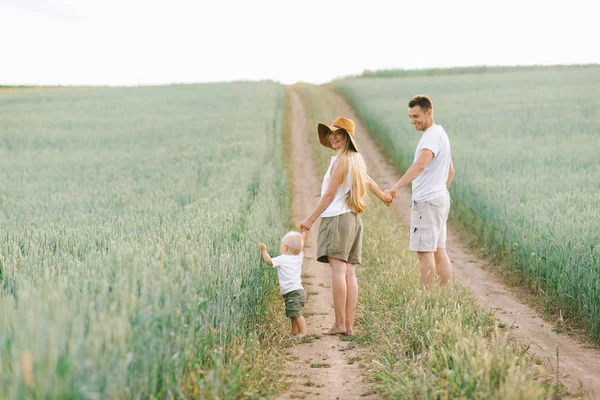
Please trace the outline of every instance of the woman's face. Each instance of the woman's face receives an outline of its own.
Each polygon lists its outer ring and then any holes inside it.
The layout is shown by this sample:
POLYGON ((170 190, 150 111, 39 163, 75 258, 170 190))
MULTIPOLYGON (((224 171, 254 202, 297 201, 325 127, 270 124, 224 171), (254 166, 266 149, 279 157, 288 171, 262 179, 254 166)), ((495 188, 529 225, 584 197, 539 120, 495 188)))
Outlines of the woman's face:
POLYGON ((347 135, 342 129, 338 129, 337 131, 332 132, 329 134, 329 138, 332 148, 337 151, 339 149, 344 145, 347 139, 347 135))

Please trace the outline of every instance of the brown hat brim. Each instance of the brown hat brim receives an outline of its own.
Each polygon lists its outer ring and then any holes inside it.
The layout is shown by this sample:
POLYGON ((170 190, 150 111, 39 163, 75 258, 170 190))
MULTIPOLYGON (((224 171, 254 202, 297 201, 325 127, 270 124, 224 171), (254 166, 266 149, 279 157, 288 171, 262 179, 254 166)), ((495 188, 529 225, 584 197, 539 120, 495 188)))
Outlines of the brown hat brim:
POLYGON ((332 125, 330 126, 320 123, 318 125, 318 132, 320 143, 324 146, 333 150, 330 142, 328 138, 329 133, 334 132, 341 129, 345 131, 347 135, 354 147, 358 153, 358 147, 354 138, 353 135, 349 134, 345 129, 332 125))

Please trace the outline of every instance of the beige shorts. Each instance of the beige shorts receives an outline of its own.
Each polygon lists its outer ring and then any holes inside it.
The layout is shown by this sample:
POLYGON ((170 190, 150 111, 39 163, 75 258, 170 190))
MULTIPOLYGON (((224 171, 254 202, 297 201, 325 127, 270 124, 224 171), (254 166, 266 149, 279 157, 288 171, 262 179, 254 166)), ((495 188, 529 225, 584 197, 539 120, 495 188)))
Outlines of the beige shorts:
POLYGON ((413 202, 411 213, 410 240, 410 250, 420 252, 435 252, 437 248, 446 248, 447 228, 446 224, 450 208, 450 196, 447 194, 429 201, 421 202, 413 202))
POLYGON ((360 264, 362 255, 362 245, 363 225, 362 216, 351 212, 331 217, 321 217, 318 235, 317 260, 323 263, 329 263, 328 257, 339 259, 351 264, 360 264))

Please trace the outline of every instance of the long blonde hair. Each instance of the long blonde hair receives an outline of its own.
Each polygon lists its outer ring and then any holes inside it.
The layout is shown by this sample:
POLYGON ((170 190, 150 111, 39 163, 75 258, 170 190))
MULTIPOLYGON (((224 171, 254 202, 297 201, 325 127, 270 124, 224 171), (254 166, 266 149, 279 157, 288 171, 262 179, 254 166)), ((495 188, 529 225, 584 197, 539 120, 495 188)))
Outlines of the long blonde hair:
POLYGON ((349 137, 346 137, 345 143, 338 151, 336 161, 342 169, 342 173, 343 179, 342 184, 345 189, 349 169, 349 165, 352 165, 352 174, 350 190, 346 198, 346 202, 353 213, 360 214, 365 211, 367 202, 367 186, 368 178, 366 166, 362 155, 356 151, 349 137))

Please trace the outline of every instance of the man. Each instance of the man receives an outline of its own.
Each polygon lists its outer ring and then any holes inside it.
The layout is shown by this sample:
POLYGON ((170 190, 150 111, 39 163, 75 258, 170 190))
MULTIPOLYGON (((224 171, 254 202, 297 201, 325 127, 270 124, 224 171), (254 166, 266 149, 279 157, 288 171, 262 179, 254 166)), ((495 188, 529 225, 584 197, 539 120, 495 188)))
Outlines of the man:
POLYGON ((445 249, 447 232, 446 224, 450 207, 450 197, 448 192, 454 173, 449 138, 442 126, 434 124, 432 102, 428 97, 419 95, 411 99, 408 104, 408 114, 411 122, 417 131, 423 132, 415 153, 414 162, 398 182, 388 191, 394 200, 399 189, 406 185, 412 183, 412 202, 410 234, 410 250, 416 252, 419 260, 420 278, 420 284, 427 289, 435 281, 436 271, 442 285, 452 285, 452 266, 445 249))

